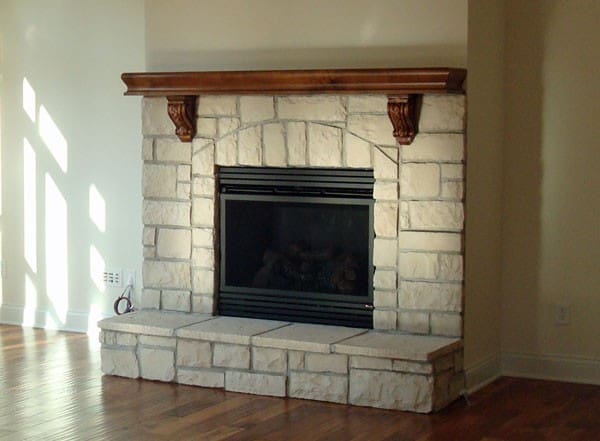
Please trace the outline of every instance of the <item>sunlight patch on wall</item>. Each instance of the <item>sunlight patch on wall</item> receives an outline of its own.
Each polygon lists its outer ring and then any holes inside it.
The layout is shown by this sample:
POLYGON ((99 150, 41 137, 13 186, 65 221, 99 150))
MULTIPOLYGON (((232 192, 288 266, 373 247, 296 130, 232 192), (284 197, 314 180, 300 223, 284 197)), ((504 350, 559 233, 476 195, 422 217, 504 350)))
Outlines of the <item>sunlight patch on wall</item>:
POLYGON ((60 130, 51 117, 46 108, 42 105, 39 110, 39 133, 44 143, 56 161, 61 170, 65 173, 67 172, 68 154, 68 145, 66 140, 60 130))
POLYGON ((67 206, 66 201, 51 176, 46 172, 45 177, 45 215, 46 293, 54 308, 55 316, 59 323, 53 323, 57 325, 65 324, 68 308, 68 265, 67 206))
POLYGON ((106 266, 105 261, 101 254, 94 245, 90 245, 90 251, 89 255, 90 263, 90 277, 98 289, 99 291, 103 292, 105 289, 105 284, 103 279, 103 275, 106 266))
POLYGON ((88 339, 92 347, 100 347, 99 341, 97 337, 99 333, 98 322, 99 321, 104 318, 100 306, 96 304, 92 304, 90 307, 88 317, 88 325, 87 334, 92 338, 88 339))
POLYGON ((35 123, 36 119, 36 95, 34 90, 27 79, 28 78, 23 78, 22 93, 23 93, 22 102, 23 108, 26 114, 27 114, 31 121, 35 123))
POLYGON ((23 195, 24 217, 24 256, 27 263, 33 273, 37 273, 37 215, 36 172, 37 168, 36 163, 36 153, 27 139, 23 140, 23 195))
POLYGON ((36 318, 37 302, 38 294, 37 289, 34 283, 28 274, 25 274, 25 302, 23 314, 22 325, 25 326, 35 326, 36 322, 36 318))
POLYGON ((89 214, 90 218, 99 230, 100 232, 104 233, 106 226, 106 205, 105 200, 94 184, 91 184, 89 191, 89 214))

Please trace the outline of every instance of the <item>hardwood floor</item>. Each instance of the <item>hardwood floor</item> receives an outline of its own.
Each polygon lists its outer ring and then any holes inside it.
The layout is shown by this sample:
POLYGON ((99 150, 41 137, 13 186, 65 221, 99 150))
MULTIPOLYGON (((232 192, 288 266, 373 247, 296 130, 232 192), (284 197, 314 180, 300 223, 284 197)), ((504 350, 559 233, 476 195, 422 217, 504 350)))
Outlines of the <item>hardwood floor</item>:
POLYGON ((471 441, 532 440, 600 441, 600 386, 505 378, 498 380, 470 397, 470 406, 461 400, 439 413, 430 416, 300 400, 263 397, 179 385, 102 376, 99 370, 99 345, 84 335, 0 325, 0 440, 266 440, 303 440, 426 441, 449 440, 471 441))

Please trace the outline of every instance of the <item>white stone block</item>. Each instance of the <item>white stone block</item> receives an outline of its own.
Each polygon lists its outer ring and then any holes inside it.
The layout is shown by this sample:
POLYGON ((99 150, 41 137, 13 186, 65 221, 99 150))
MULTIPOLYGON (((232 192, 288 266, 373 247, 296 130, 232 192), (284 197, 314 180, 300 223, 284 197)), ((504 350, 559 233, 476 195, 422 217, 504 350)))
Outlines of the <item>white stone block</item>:
POLYGON ((425 334, 429 333, 429 314, 425 313, 417 312, 398 312, 398 328, 400 331, 415 334, 425 334))
POLYGON ((170 350, 152 348, 140 347, 138 351, 140 366, 141 377, 145 379, 162 381, 167 382, 173 381, 175 377, 174 352, 170 350))
POLYGON ((390 120, 387 115, 348 115, 348 130, 362 138, 367 140, 372 143, 380 145, 396 146, 397 144, 396 140, 393 135, 393 128, 390 120))
POLYGON ((290 350, 292 351, 288 351, 288 362, 289 370, 304 370, 304 362, 305 352, 299 351, 294 351, 290 350))
POLYGON ((193 280, 192 282, 194 294, 212 294, 214 291, 214 270, 198 269, 193 269, 193 280))
POLYGON ((305 123, 297 122, 289 122, 287 125, 287 135, 288 157, 288 162, 290 166, 302 166, 306 165, 307 140, 306 139, 306 127, 305 123))
POLYGON ((374 238, 373 258, 373 262, 374 266, 379 267, 379 266, 386 267, 396 267, 397 261, 397 240, 393 239, 388 239, 374 238))
POLYGON ((380 237, 396 237, 398 232, 398 204, 394 202, 376 202, 374 205, 374 226, 375 234, 380 237))
POLYGON ((347 403, 348 397, 348 381, 346 375, 338 375, 314 373, 302 372, 291 372, 289 375, 289 383, 288 396, 295 398, 301 398, 322 401, 341 403, 347 403))
POLYGON ((380 180, 376 180, 374 187, 373 195, 375 200, 398 200, 398 183, 394 182, 383 182, 380 180))
POLYGON ((392 310, 387 310, 375 309, 373 313, 373 325, 374 329, 383 330, 389 330, 396 329, 397 325, 397 315, 396 311, 392 310))
POLYGON ((346 163, 348 167, 368 168, 372 166, 371 151, 371 145, 367 142, 345 131, 345 141, 346 163))
POLYGON ((284 373, 287 369, 287 358, 285 350, 268 348, 252 347, 252 369, 256 371, 277 372, 284 373))
POLYGON ((254 126, 243 130, 238 133, 239 141, 239 165, 256 166, 262 165, 262 155, 263 157, 261 134, 261 126, 254 126))
POLYGON ((101 350, 101 370, 104 374, 113 375, 130 378, 139 378, 139 367, 137 358, 135 353, 133 350, 113 349, 103 347, 101 350))
POLYGON ((455 337, 460 337, 462 334, 462 319, 460 314, 451 314, 435 313, 431 315, 431 334, 455 337))
POLYGON ((408 198, 425 198, 438 197, 440 193, 440 166, 436 164, 404 163, 400 168, 400 191, 401 197, 408 198))
POLYGON ((145 138, 143 139, 142 148, 142 160, 145 161, 152 161, 154 158, 154 148, 153 150, 154 143, 154 139, 152 138, 145 138))
POLYGON ((223 166, 232 166, 237 164, 237 132, 232 134, 228 135, 216 142, 215 153, 215 164, 223 166))
POLYGON ((185 200, 189 200, 191 195, 191 185, 189 182, 183 183, 185 182, 179 182, 177 185, 177 198, 180 199, 185 200))
POLYGON ((192 243, 194 247, 214 247, 214 230, 211 228, 192 228, 192 243))
POLYGON ((145 200, 143 203, 143 221, 144 225, 158 225, 181 226, 185 227, 190 226, 190 206, 189 202, 161 201, 155 201, 145 200))
POLYGON ((411 228, 418 230, 462 231, 464 222, 464 212, 462 203, 452 202, 430 201, 408 201, 410 224, 411 228))
POLYGON ((192 173, 195 174, 214 176, 214 144, 212 143, 205 144, 203 140, 194 140, 193 144, 194 146, 194 153, 192 159, 192 173))
POLYGON ((289 96, 277 98, 278 102, 278 115, 279 119, 285 119, 315 121, 344 121, 346 118, 346 112, 341 97, 335 96, 318 95, 316 96, 289 96))
POLYGON ((194 196, 200 196, 212 198, 215 196, 215 179, 212 177, 201 176, 203 177, 195 177, 193 181, 193 192, 194 196))
POLYGON ((284 134, 284 129, 282 123, 275 123, 273 124, 266 124, 263 126, 264 136, 264 157, 265 165, 276 167, 283 167, 287 164, 284 134))
POLYGON ((177 366, 196 367, 196 368, 211 367, 212 361, 212 352, 210 344, 211 343, 194 340, 188 340, 178 339, 177 344, 177 354, 176 358, 177 362, 177 366))
POLYGON ((219 96, 203 95, 198 98, 198 108, 197 112, 199 116, 232 115, 237 115, 237 97, 233 96, 217 95, 219 96))
POLYGON ((170 349, 174 349, 176 346, 176 339, 171 337, 154 336, 146 335, 139 335, 139 344, 145 346, 149 346, 160 347, 170 349))
POLYGON ((380 371, 358 370, 352 369, 350 373, 350 383, 349 400, 351 404, 382 408, 412 411, 425 413, 431 411, 433 406, 432 400, 433 396, 433 379, 427 376, 380 371))
POLYGON ((457 200, 462 200, 464 197, 464 186, 462 182, 454 181, 442 182, 442 190, 441 195, 443 198, 457 200))
POLYGON ((190 258, 191 244, 191 231, 187 229, 169 229, 162 228, 158 229, 157 242, 157 253, 159 257, 188 259, 190 258))
POLYGON ((240 114, 242 123, 246 123, 269 120, 273 119, 275 115, 273 97, 267 96, 242 96, 240 99, 240 114))
POLYGON ((308 141, 309 147, 308 152, 310 165, 318 167, 342 167, 342 141, 341 130, 335 127, 327 126, 320 124, 308 124, 308 141))
POLYGON ((406 252, 401 252, 399 256, 399 273, 400 277, 410 279, 436 279, 439 274, 439 264, 438 255, 434 253, 406 252))
POLYGON ((402 150, 402 159, 405 161, 450 161, 459 162, 464 160, 464 135, 460 134, 436 134, 418 133, 410 146, 408 146, 402 150))
POLYGON ((459 312, 462 308, 462 287, 460 284, 440 283, 416 282, 403 281, 400 285, 399 298, 399 304, 401 308, 408 309, 424 310, 451 311, 459 312))
POLYGON ((447 94, 445 95, 424 95, 423 97, 419 122, 419 130, 422 132, 463 132, 465 128, 465 95, 453 95, 447 94))
POLYGON ((215 369, 195 369, 177 368, 177 383, 212 388, 225 388, 225 374, 223 370, 215 369))
POLYGON ((385 358, 379 358, 359 356, 351 356, 350 359, 350 367, 360 369, 383 370, 392 370, 392 360, 385 358))
POLYGON ((286 377, 283 375, 278 375, 259 373, 231 371, 227 371, 225 375, 225 389, 229 391, 253 394, 283 397, 286 396, 286 377))
POLYGON ((356 95, 348 97, 348 108, 350 113, 380 113, 387 114, 387 102, 388 100, 386 95, 356 95))
POLYGON ((142 309, 160 309, 160 290, 148 289, 144 289, 142 295, 142 306, 141 304, 142 309))
POLYGON ((249 347, 244 345, 236 345, 216 343, 215 342, 213 350, 213 366, 243 369, 249 369, 250 361, 250 354, 249 347))
POLYGON ((393 370, 398 371, 412 373, 425 374, 429 374, 433 373, 433 366, 431 363, 423 362, 413 362, 402 360, 393 360, 393 370))
POLYGON ((191 310, 191 295, 189 291, 167 290, 162 291, 161 301, 162 309, 171 311, 190 312, 191 310))
POLYGON ((143 230, 143 239, 142 241, 143 245, 147 246, 151 246, 155 245, 156 228, 152 227, 144 227, 143 230))
POLYGON ((194 198, 192 201, 192 224, 200 226, 214 226, 214 204, 213 199, 205 198, 194 198))
POLYGON ((441 174, 443 179, 451 179, 460 180, 464 179, 464 166, 461 164, 441 164, 441 174))
POLYGON ((181 289, 190 290, 190 268, 189 263, 185 262, 151 261, 146 260, 143 264, 143 277, 144 287, 152 288, 181 289))
POLYGON ((101 331, 101 342, 106 345, 117 346, 135 346, 137 343, 137 338, 136 334, 118 332, 108 331, 101 331))
POLYGON ((167 101, 165 97, 144 97, 142 101, 142 132, 144 136, 161 135, 175 135, 175 127, 168 115, 167 108, 167 101))
POLYGON ((375 308, 397 308, 397 295, 396 291, 387 291, 375 290, 373 297, 374 301, 373 302, 375 308))
POLYGON ((201 117, 197 119, 197 135, 204 138, 215 138, 217 135, 217 118, 205 118, 201 117))
POLYGON ((374 161, 374 175, 376 179, 389 179, 394 180, 398 178, 398 150, 393 148, 383 148, 377 147, 373 149, 374 161))
POLYGON ((405 201, 401 201, 400 203, 399 222, 399 228, 402 229, 409 229, 410 227, 409 204, 405 201))
POLYGON ((376 269, 374 273, 373 280, 373 284, 376 289, 387 289, 392 290, 396 289, 397 279, 397 271, 385 270, 380 269, 376 269))
POLYGON ((462 235, 458 233, 417 232, 409 231, 400 231, 398 238, 400 248, 404 250, 431 251, 460 252, 462 248, 462 235))
POLYGON ((144 246, 143 251, 143 257, 146 259, 154 259, 156 256, 156 247, 152 246, 144 246))
POLYGON ((318 372, 325 372, 345 374, 348 372, 348 359, 347 355, 337 354, 306 353, 305 358, 305 368, 307 371, 318 372))
POLYGON ((212 295, 192 295, 192 312, 209 314, 213 314, 214 310, 214 299, 212 295))
POLYGON ((214 250, 211 248, 194 248, 192 252, 192 266, 197 267, 202 267, 211 269, 215 267, 215 261, 214 250))
POLYGON ((143 196, 147 198, 175 198, 176 196, 177 170, 175 165, 169 165, 145 164, 143 167, 142 186, 143 192, 143 196))
POLYGON ((240 118, 218 118, 218 131, 220 138, 235 131, 239 129, 241 125, 240 118))
POLYGON ((191 180, 191 165, 186 164, 184 165, 178 165, 177 168, 177 180, 180 182, 190 182, 191 180))
POLYGON ((461 255, 451 254, 441 254, 439 257, 439 262, 440 268, 438 278, 444 280, 459 281, 463 281, 463 259, 461 255))
POLYGON ((191 143, 181 142, 178 138, 170 139, 159 139, 161 138, 155 140, 155 148, 156 160, 161 161, 165 161, 190 164, 191 160, 191 143))

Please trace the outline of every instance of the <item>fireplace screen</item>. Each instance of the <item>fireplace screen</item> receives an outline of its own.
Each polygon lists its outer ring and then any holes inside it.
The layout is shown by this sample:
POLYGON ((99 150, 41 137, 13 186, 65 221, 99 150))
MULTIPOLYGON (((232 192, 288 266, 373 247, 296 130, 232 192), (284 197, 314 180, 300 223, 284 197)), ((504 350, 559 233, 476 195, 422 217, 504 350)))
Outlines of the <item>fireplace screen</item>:
POLYGON ((363 327, 372 327, 372 254, 373 226, 372 171, 358 170, 315 169, 242 168, 222 167, 219 172, 220 204, 220 281, 218 306, 220 314, 363 327))

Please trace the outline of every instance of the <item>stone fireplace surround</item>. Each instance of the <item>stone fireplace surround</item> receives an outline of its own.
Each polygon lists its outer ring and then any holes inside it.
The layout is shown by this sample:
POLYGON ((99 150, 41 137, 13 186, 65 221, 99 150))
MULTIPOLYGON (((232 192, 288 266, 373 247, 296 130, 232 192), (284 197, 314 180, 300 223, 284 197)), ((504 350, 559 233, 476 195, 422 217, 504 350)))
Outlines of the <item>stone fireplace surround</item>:
POLYGON ((411 145, 399 147, 395 131, 388 115, 388 100, 394 93, 364 90, 339 91, 333 86, 318 93, 245 91, 198 93, 191 113, 195 131, 190 143, 179 141, 171 119, 176 122, 168 92, 143 92, 143 194, 144 250, 142 311, 101 321, 102 371, 106 374, 223 388, 239 392, 304 398, 360 405, 426 412, 440 409, 457 397, 463 389, 462 360, 464 136, 465 100, 459 90, 433 90, 419 98, 418 131, 411 145), (242 166, 372 168, 376 179, 374 193, 374 331, 359 329, 213 316, 218 251, 216 244, 217 197, 215 186, 216 166, 242 166))

